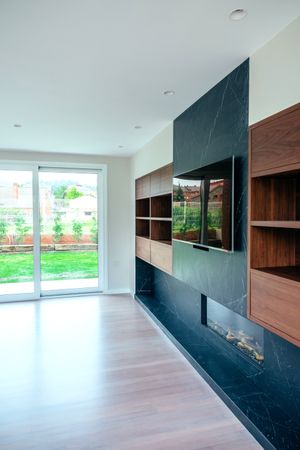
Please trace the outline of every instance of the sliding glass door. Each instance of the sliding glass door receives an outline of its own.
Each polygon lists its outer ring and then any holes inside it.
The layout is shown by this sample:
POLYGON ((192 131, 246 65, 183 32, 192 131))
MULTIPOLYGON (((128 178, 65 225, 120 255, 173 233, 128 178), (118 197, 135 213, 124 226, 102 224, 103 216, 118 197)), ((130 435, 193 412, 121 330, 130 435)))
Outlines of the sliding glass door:
POLYGON ((19 300, 66 293, 87 292, 98 292, 103 289, 104 271, 104 219, 103 215, 104 193, 103 172, 99 170, 83 170, 79 169, 39 167, 24 170, 0 169, 0 300, 19 300))
POLYGON ((41 292, 48 292, 79 289, 94 289, 99 287, 98 224, 98 174, 85 172, 50 169, 41 169, 39 175, 40 211, 41 257, 41 292))

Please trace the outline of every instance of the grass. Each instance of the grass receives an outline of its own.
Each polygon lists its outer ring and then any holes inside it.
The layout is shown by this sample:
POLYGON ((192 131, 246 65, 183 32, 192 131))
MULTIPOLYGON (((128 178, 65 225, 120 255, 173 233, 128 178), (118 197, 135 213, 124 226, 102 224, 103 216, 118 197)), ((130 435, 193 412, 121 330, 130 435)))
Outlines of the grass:
MULTIPOLYGON (((85 252, 73 251, 67 251, 65 252, 50 252, 41 254, 41 272, 43 281, 50 280, 60 280, 77 279, 98 278, 98 259, 96 251, 85 252)), ((12 253, 8 254, 0 254, 0 283, 12 283, 29 281, 33 281, 33 255, 29 253, 12 253)))

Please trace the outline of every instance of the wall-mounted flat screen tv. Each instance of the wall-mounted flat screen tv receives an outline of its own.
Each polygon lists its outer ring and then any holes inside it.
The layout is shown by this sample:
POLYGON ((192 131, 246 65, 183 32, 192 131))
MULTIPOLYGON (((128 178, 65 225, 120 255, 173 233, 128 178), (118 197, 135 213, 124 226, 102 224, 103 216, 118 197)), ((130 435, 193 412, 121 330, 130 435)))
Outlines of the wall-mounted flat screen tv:
POLYGON ((196 246, 207 248, 212 248, 227 251, 233 251, 233 220, 234 198, 234 157, 218 162, 180 175, 173 179, 173 239, 190 243, 196 246))

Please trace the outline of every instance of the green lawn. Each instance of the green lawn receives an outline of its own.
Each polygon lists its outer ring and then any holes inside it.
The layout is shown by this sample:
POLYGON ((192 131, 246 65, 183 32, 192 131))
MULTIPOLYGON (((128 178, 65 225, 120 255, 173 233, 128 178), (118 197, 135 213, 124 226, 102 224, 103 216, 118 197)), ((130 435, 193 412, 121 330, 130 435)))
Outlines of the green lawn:
MULTIPOLYGON (((67 252, 56 252, 42 253, 41 258, 41 268, 42 280, 64 280, 73 279, 98 278, 98 260, 96 251, 84 252, 65 251, 67 252)), ((12 283, 33 280, 33 255, 26 253, 16 253, 14 254, 0 254, 0 283, 12 283)))

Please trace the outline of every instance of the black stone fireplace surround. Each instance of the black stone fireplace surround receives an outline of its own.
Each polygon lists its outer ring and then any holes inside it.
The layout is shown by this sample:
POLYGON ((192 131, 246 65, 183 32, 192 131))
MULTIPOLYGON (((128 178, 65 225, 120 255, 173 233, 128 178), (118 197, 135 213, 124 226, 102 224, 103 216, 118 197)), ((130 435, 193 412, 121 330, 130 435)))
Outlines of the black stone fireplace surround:
POLYGON ((227 254, 216 250, 201 252, 190 245, 173 241, 173 277, 136 258, 136 298, 145 309, 253 434, 264 448, 300 449, 300 349, 268 331, 251 322, 255 333, 263 334, 264 360, 259 364, 244 354, 207 326, 206 297, 210 298, 241 316, 246 318, 247 302, 247 236, 246 231, 247 219, 248 113, 249 64, 248 59, 174 121, 174 174, 178 175, 203 165, 207 165, 234 155, 236 160, 235 189, 235 252, 227 254))

